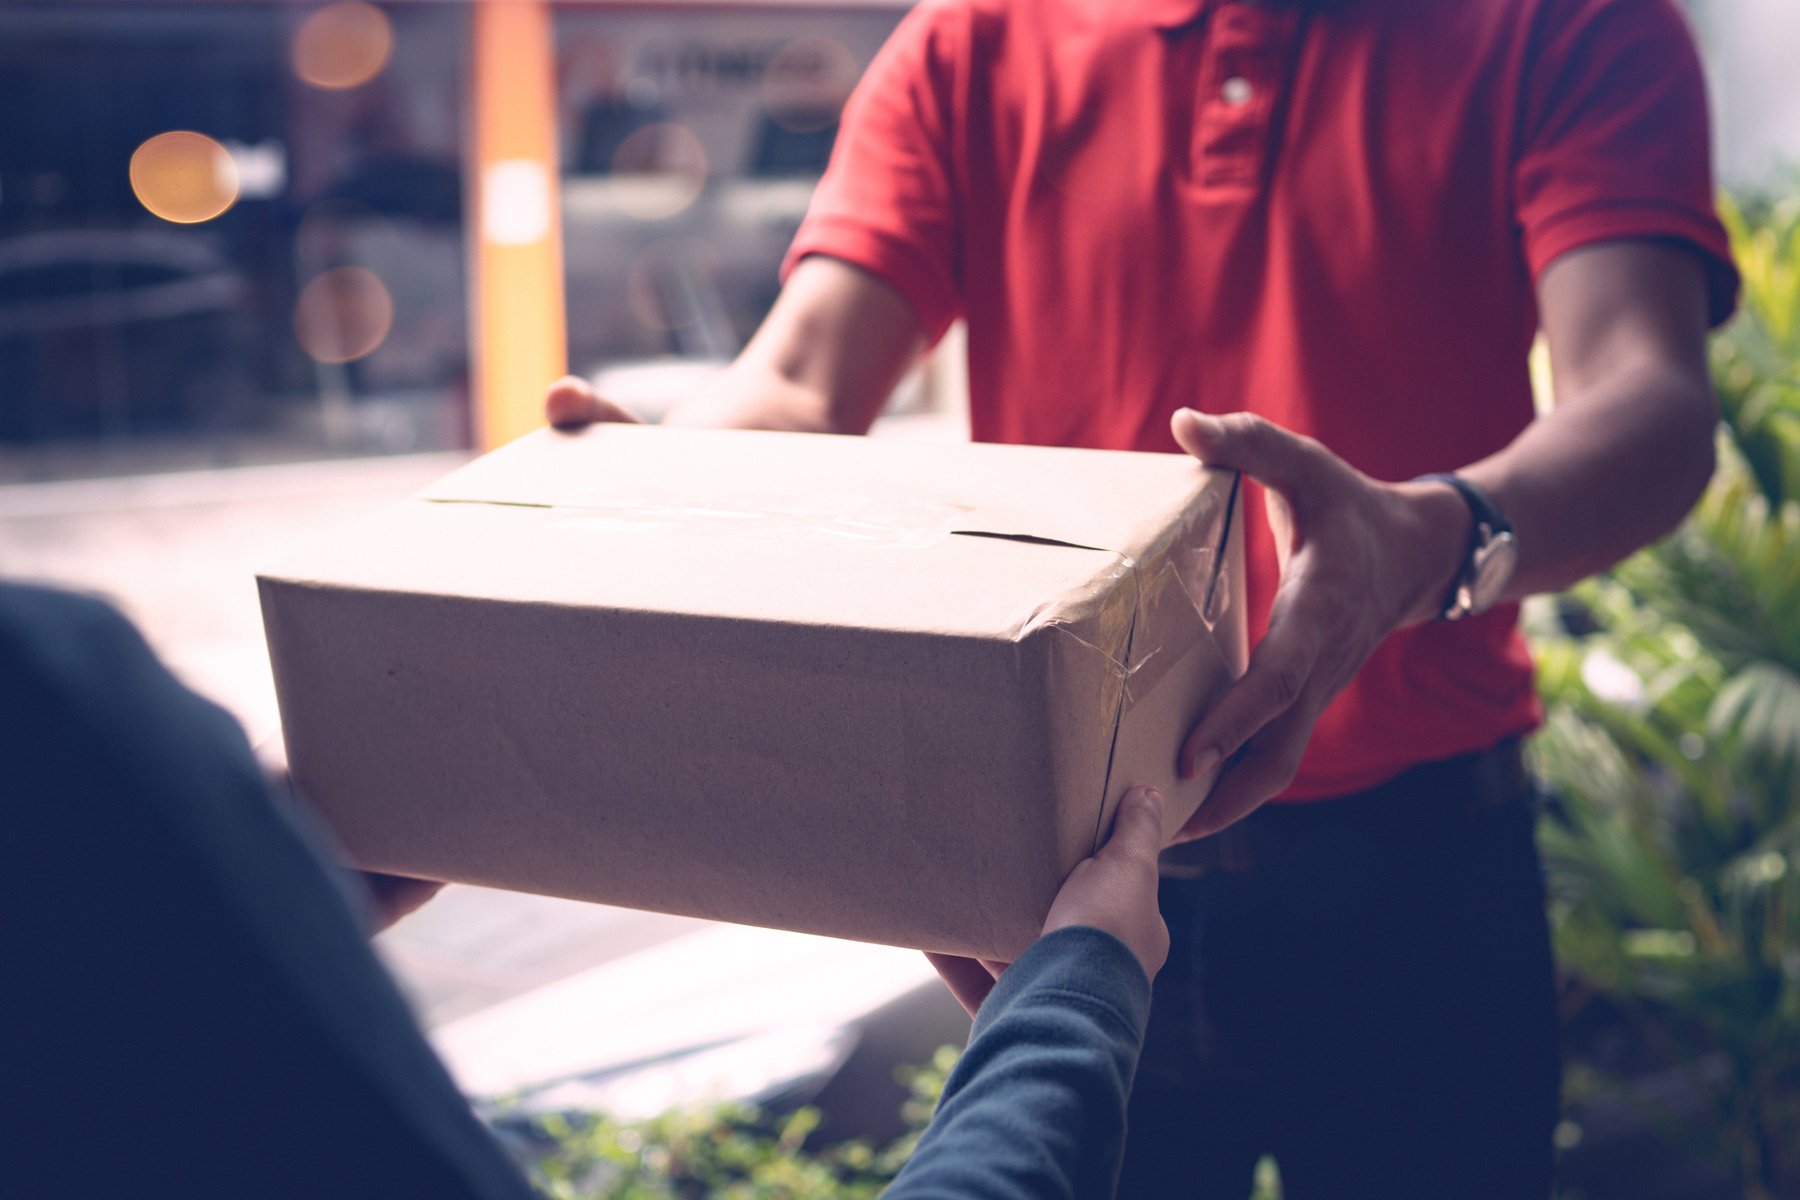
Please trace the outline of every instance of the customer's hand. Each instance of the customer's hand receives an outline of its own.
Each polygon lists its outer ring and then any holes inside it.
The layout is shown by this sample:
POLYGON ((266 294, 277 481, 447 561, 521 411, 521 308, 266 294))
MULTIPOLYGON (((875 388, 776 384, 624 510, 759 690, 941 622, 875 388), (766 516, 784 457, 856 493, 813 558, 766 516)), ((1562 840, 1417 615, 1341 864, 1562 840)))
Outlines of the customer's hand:
POLYGON ((382 932, 404 917, 416 911, 435 896, 445 886, 442 882, 371 872, 352 871, 368 889, 372 904, 374 921, 374 933, 382 932))
MULTIPOLYGON (((1169 936, 1157 904, 1158 856, 1163 844, 1161 794, 1152 788, 1134 788, 1120 802, 1109 839, 1095 855, 1077 864, 1060 888, 1041 930, 1045 934, 1070 926, 1093 926, 1117 936, 1130 950, 1152 979, 1168 957, 1169 936)), ((973 1016, 1009 964, 942 954, 926 955, 958 1001, 973 1016)))
POLYGON ((552 427, 564 430, 577 430, 596 423, 642 423, 640 418, 622 406, 600 396, 587 381, 576 376, 566 376, 552 383, 547 393, 545 403, 545 418, 552 427))
POLYGON ((1397 628, 1436 616, 1466 553, 1472 532, 1468 508, 1452 489, 1440 483, 1384 483, 1365 475, 1321 445, 1247 413, 1214 417, 1184 409, 1176 413, 1171 428, 1182 448, 1209 465, 1236 468, 1264 485, 1281 568, 1267 631, 1242 677, 1192 730, 1178 754, 1178 775, 1189 780, 1225 766, 1209 796, 1173 840, 1186 841, 1212 834, 1242 818, 1291 783, 1318 717, 1384 639, 1397 628))
MULTIPOLYGON (((360 881, 368 891, 374 933, 382 932, 432 899, 445 886, 442 882, 362 871, 345 866, 346 872, 360 881)), ((266 776, 271 793, 286 804, 300 798, 289 773, 284 739, 278 729, 254 747, 254 753, 266 776)))

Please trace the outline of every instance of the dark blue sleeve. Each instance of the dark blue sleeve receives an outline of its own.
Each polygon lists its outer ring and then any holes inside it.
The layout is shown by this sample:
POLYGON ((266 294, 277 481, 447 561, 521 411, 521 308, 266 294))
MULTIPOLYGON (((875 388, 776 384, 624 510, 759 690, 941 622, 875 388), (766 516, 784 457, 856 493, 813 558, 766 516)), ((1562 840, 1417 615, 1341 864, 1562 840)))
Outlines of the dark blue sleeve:
POLYGON ((939 1108, 911 1161, 884 1196, 886 1200, 1102 1200, 1115 1193, 1124 1138, 1126 1103, 1148 1016, 1151 988, 1142 968, 1120 940, 1092 927, 1073 927, 1042 937, 1005 972, 981 1010, 967 1049, 949 1078, 939 1108))
POLYGON ((23 1196, 179 1196, 189 1200, 522 1199, 529 1187, 459 1094, 370 950, 349 896, 272 800, 245 738, 230 716, 177 683, 129 624, 102 602, 43 589, 0 585, 0 948, 8 1034, 0 1040, 0 1193, 23 1196))

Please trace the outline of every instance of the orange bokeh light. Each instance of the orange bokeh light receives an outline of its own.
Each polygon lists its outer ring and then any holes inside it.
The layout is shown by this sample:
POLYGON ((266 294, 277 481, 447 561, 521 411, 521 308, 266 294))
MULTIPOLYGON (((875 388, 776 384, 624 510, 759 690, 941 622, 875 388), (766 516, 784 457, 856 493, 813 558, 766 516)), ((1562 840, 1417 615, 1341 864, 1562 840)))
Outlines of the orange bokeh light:
POLYGON ((309 15, 296 30, 292 46, 292 65, 298 77, 321 90, 346 90, 366 84, 384 69, 392 53, 394 37, 391 21, 383 10, 360 0, 331 4, 309 15))
POLYGON ((172 131, 156 135, 139 146, 130 159, 129 176, 133 192, 144 207, 158 217, 174 223, 193 224, 213 219, 231 208, 238 198, 240 187, 239 174, 230 153, 218 141, 197 132, 172 131))
POLYGON ((636 130, 625 137, 614 152, 610 169, 614 176, 650 181, 649 188, 620 190, 614 198, 619 207, 632 216, 649 221, 670 218, 689 208, 705 190, 709 169, 707 152, 695 132, 679 122, 663 121, 636 130))
POLYGON ((395 307, 389 290, 379 277, 366 268, 349 266, 330 269, 311 280, 303 289, 297 301, 294 320, 296 336, 307 353, 319 363, 342 364, 364 358, 380 346, 392 328, 395 307))

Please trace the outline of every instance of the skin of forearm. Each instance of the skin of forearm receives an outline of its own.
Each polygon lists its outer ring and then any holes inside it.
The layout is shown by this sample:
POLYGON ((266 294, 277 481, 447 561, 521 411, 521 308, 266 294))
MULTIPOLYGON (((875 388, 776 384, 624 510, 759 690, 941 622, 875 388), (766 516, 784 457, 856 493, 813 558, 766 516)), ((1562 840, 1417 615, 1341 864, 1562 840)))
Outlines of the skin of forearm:
MULTIPOLYGON (((1706 355, 1707 289, 1701 258, 1687 248, 1628 239, 1584 247, 1557 258, 1538 281, 1539 308, 1552 366, 1555 405, 1502 450, 1458 472, 1488 492, 1515 527, 1519 556, 1505 599, 1559 590, 1609 566, 1674 529, 1712 476, 1717 408, 1710 384, 1706 355)), ((1444 601, 1468 551, 1471 519, 1466 510, 1433 520, 1417 502, 1412 519, 1421 543, 1413 558, 1420 580, 1438 576, 1438 588, 1408 619, 1429 619, 1444 601)), ((1440 514, 1450 489, 1441 487, 1435 501, 1440 514)))
POLYGON ((1534 422, 1506 449, 1461 472, 1489 492, 1515 526, 1520 558, 1507 592, 1510 599, 1559 590, 1606 568, 1671 531, 1690 510, 1712 476, 1717 409, 1708 382, 1687 371, 1651 363, 1614 370, 1534 422))
POLYGON ((847 434, 866 433, 902 376, 925 348, 924 331, 906 300, 878 278, 843 261, 812 255, 798 264, 763 324, 739 356, 702 392, 666 417, 669 424, 847 434))
POLYGON ((864 433, 867 427, 855 428, 833 405, 828 396, 755 363, 739 359, 720 373, 703 391, 666 414, 664 425, 825 433, 864 433))

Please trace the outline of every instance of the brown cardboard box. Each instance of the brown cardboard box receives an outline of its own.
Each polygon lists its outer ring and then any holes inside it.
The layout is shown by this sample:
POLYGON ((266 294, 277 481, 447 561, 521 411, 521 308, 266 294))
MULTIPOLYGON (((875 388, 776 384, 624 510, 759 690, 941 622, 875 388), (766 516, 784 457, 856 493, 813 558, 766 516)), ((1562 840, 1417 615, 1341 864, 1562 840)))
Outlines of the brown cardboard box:
POLYGON ((889 441, 808 435, 600 426, 575 435, 542 431, 491 454, 259 579, 292 773, 361 867, 1007 960, 1029 944, 1065 872, 1092 850, 1128 785, 1152 782, 1167 791, 1171 830, 1196 807, 1205 786, 1172 778, 1179 739, 1245 662, 1236 475, 1203 469, 1185 456, 889 441))

